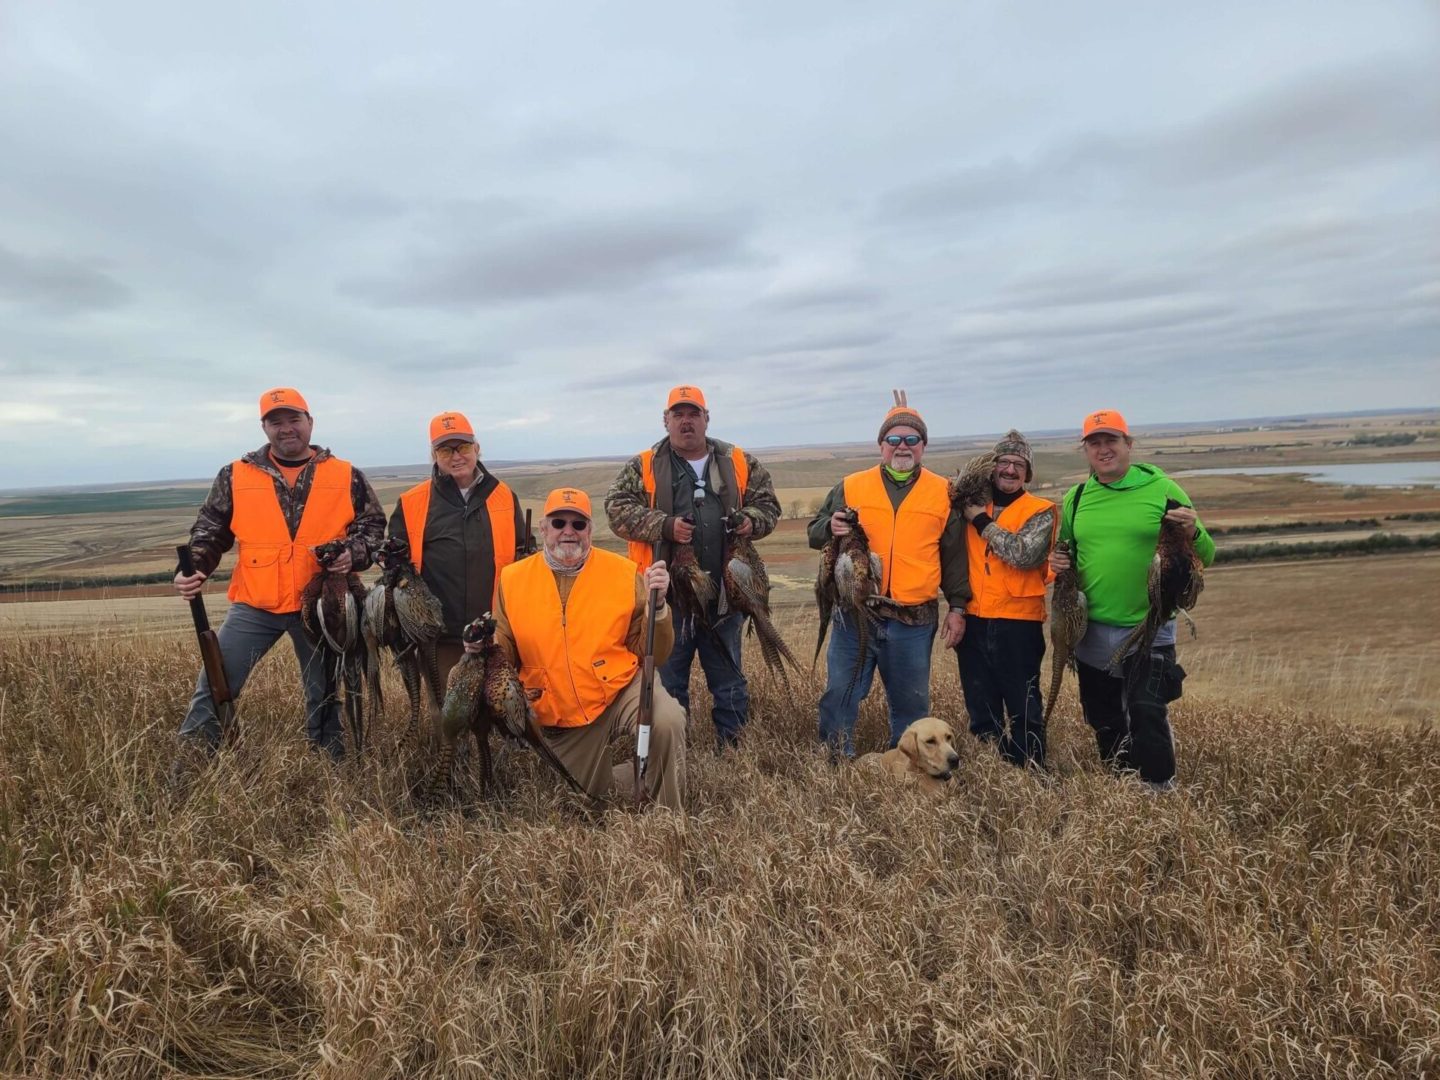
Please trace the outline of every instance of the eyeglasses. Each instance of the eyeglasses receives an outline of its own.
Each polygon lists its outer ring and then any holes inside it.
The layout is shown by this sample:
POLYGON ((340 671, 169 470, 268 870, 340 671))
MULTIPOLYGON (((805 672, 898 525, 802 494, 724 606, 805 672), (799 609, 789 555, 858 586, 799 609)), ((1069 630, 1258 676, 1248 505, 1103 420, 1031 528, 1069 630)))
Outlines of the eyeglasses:
POLYGON ((586 530, 590 524, 589 520, 563 517, 553 517, 548 520, 552 528, 559 531, 569 528, 578 533, 586 530))
POLYGON ((447 444, 435 448, 436 457, 441 460, 449 460, 457 455, 469 452, 474 449, 476 444, 471 441, 456 445, 447 444))
POLYGON ((903 444, 908 447, 913 447, 921 443, 922 438, 919 434, 897 435, 894 434, 885 436, 884 442, 893 447, 898 447, 903 444))
POLYGON ((1007 459, 998 459, 996 464, 997 468, 1019 471, 1023 470, 1027 466, 1023 460, 1007 459))

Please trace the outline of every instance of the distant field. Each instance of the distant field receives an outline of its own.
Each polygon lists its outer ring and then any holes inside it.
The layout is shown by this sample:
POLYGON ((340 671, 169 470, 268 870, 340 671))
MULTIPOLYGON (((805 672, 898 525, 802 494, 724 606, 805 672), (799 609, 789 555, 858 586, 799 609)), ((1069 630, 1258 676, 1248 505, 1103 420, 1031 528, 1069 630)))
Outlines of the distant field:
MULTIPOLYGON (((125 575, 162 573, 174 565, 173 545, 183 541, 206 488, 204 484, 86 492, 46 492, 0 500, 0 585, 42 582, 83 585, 125 575)), ((1266 429, 1182 426, 1138 433, 1136 457, 1170 469, 1265 464, 1367 462, 1440 457, 1440 417, 1433 412, 1296 422, 1266 429), (1416 442, 1399 447, 1347 446, 1354 437, 1397 432, 1417 435, 1416 442)), ((1298 476, 1230 476, 1189 477, 1183 482, 1209 525, 1336 521, 1440 510, 1440 490, 1360 488, 1313 484, 1298 476)), ((835 446, 782 448, 760 456, 773 475, 786 523, 762 548, 783 577, 808 578, 803 532, 798 530, 843 475, 876 462, 874 446, 863 442, 835 446)), ((601 501, 623 462, 619 458, 565 462, 510 463, 496 470, 518 493, 523 506, 538 515, 546 492, 561 483, 577 486, 601 501)), ((1086 472, 1075 438, 1036 439, 1034 491, 1055 500, 1086 472)), ((943 474, 953 473, 991 438, 936 438, 925 464, 943 474)), ((370 473, 387 513, 420 474, 389 466, 370 473)), ((595 537, 604 547, 621 548, 601 519, 595 537)), ((1385 522, 1383 528, 1410 533, 1429 531, 1416 525, 1385 522)), ((794 583, 782 580, 782 595, 794 583)))

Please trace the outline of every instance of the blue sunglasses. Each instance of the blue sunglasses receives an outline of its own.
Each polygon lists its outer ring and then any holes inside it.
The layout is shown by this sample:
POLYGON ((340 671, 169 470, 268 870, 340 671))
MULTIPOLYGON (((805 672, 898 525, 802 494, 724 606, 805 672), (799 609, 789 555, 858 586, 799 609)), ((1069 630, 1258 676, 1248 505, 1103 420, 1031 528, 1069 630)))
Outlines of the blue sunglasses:
POLYGON ((902 435, 886 435, 884 441, 889 445, 893 447, 897 447, 903 444, 909 447, 913 447, 917 445, 922 441, 922 437, 917 434, 902 435))

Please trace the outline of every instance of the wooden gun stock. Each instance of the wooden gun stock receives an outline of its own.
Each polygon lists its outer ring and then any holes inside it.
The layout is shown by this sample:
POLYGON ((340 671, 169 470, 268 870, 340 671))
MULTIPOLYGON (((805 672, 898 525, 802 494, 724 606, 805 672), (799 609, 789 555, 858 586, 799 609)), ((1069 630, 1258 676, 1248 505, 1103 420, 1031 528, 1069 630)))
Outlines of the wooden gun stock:
MULTIPOLYGON (((229 687, 217 634, 210 626, 202 595, 198 594, 189 600, 189 604, 204 667, 211 694, 221 726, 223 738, 228 742, 234 738, 233 707, 234 695, 229 687)), ((181 545, 176 548, 179 561, 179 569, 182 574, 190 575, 196 573, 189 545, 181 545)))

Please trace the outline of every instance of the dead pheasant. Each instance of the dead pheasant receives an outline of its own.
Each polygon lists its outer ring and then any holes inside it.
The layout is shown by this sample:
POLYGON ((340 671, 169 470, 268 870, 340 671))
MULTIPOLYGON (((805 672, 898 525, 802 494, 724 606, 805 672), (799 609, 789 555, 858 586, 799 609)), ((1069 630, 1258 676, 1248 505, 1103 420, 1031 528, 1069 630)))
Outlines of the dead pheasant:
MULTIPOLYGON (((770 668, 786 677, 784 662, 798 670, 798 662, 771 620, 769 603, 770 585, 766 569, 755 546, 748 537, 735 536, 734 531, 738 521, 727 522, 728 550, 724 572, 724 586, 730 609, 750 618, 750 631, 757 638, 763 659, 770 668)), ((732 517, 741 517, 738 511, 732 517)))
POLYGON ((381 703, 379 646, 390 649, 405 686, 410 706, 407 740, 414 742, 418 729, 423 685, 428 682, 435 707, 440 708, 442 697, 435 643, 443 630, 443 613, 438 600, 415 571, 409 557, 408 542, 390 536, 375 557, 382 567, 381 579, 367 594, 364 606, 364 631, 369 650, 367 674, 373 702, 381 703))
MULTIPOLYGON (((998 456, 994 451, 988 451, 970 459, 949 483, 950 505, 958 512, 968 505, 986 506, 992 499, 992 482, 998 456)), ((1013 430, 1006 436, 1006 440, 1023 438, 1018 431, 1013 430)))
POLYGON ((313 549, 321 568, 300 595, 302 624, 311 642, 322 650, 336 687, 343 686, 346 723, 357 751, 364 748, 363 682, 366 665, 366 648, 361 629, 361 614, 365 601, 365 591, 357 573, 331 571, 330 566, 345 549, 345 540, 335 540, 313 549))
MULTIPOLYGON (((1075 667, 1075 650, 1086 631, 1088 624, 1088 603, 1084 592, 1079 587, 1078 572, 1072 561, 1071 567, 1055 574, 1050 613, 1050 637, 1052 652, 1052 674, 1049 694, 1045 701, 1044 720, 1047 725, 1057 702, 1066 666, 1075 667)), ((1069 555, 1069 545, 1062 541, 1056 544, 1056 551, 1069 555)))
MULTIPOLYGON (((1134 650, 1142 657, 1147 657, 1159 632, 1178 610, 1190 621, 1188 610, 1194 606, 1203 587, 1203 564, 1194 547, 1194 530, 1192 526, 1176 523, 1162 518, 1155 554, 1151 563, 1147 584, 1149 607, 1145 618, 1127 637, 1114 654, 1110 665, 1118 669, 1127 654, 1134 650)), ((1129 680, 1133 683, 1145 665, 1138 662, 1130 671, 1129 680)), ((1166 512, 1184 505, 1173 499, 1167 499, 1166 512)))
POLYGON ((481 764, 483 789, 490 791, 493 779, 489 732, 496 729, 503 737, 530 745, 576 792, 584 791, 540 733, 523 687, 504 649, 493 640, 497 624, 490 612, 466 625, 461 638, 468 644, 481 644, 481 652, 466 652, 451 671, 448 688, 441 711, 440 749, 429 791, 432 799, 438 798, 449 785, 457 743, 466 732, 474 733, 481 764))
POLYGON ((699 564, 692 545, 677 542, 672 545, 672 555, 669 570, 672 581, 671 590, 672 600, 679 624, 689 630, 698 623, 708 627, 710 607, 718 595, 715 583, 699 564))
POLYGON ((814 662, 818 660, 832 614, 837 605, 855 619, 858 638, 857 660, 845 697, 847 703, 858 680, 869 646, 869 629, 877 619, 869 600, 879 595, 882 572, 879 558, 871 550, 857 510, 848 507, 843 511, 851 529, 843 536, 833 536, 822 551, 815 589, 820 616, 820 625, 814 662))

